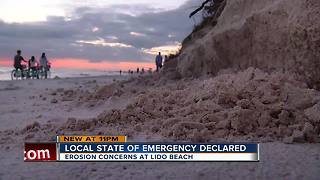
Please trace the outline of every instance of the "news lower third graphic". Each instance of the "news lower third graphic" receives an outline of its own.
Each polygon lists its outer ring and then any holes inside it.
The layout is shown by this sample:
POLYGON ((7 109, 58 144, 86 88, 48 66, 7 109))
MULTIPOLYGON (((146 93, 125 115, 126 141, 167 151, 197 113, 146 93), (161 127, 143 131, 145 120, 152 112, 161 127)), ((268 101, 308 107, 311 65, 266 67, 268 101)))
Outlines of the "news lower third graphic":
POLYGON ((79 161, 88 162, 92 161, 111 162, 119 162, 123 161, 132 162, 138 161, 153 162, 157 161, 174 162, 179 161, 183 162, 202 161, 248 161, 255 162, 259 161, 259 144, 251 143, 234 143, 225 144, 203 143, 137 143, 127 142, 127 136, 57 136, 57 141, 52 143, 25 143, 24 161, 29 162, 42 161, 75 162, 79 161))

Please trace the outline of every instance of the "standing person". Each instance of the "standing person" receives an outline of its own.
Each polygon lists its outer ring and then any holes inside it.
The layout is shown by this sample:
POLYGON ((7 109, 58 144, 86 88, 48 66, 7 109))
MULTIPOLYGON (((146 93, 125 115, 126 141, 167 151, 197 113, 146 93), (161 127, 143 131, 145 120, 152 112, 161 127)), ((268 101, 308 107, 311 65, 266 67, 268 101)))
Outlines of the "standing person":
POLYGON ((47 67, 48 61, 45 53, 42 53, 40 60, 40 67, 41 75, 42 77, 44 72, 45 78, 46 80, 47 78, 47 67))
POLYGON ((120 77, 122 74, 122 70, 118 71, 120 72, 120 77))
POLYGON ((159 52, 159 53, 156 57, 156 61, 155 59, 156 63, 156 71, 158 72, 162 67, 162 63, 163 59, 161 55, 161 52, 159 52))
POLYGON ((140 70, 138 67, 136 72, 138 73, 136 74, 139 74, 140 70))
POLYGON ((22 60, 23 61, 27 63, 26 59, 25 61, 24 59, 21 55, 21 50, 17 50, 17 53, 14 58, 14 67, 16 70, 17 73, 18 69, 22 70, 21 71, 22 79, 24 76, 23 70, 23 66, 21 64, 22 60))

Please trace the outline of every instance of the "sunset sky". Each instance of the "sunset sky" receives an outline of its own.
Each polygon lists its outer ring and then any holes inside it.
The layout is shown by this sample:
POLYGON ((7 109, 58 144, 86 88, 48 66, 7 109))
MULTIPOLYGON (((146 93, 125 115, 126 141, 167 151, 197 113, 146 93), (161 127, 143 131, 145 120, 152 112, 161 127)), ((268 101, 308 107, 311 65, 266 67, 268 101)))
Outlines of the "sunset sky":
POLYGON ((17 49, 21 49, 24 57, 29 59, 33 54, 38 59, 40 55, 43 51, 47 53, 48 57, 53 63, 53 67, 62 68, 111 70, 124 69, 124 70, 137 67, 153 68, 154 56, 158 51, 165 53, 175 52, 181 45, 181 41, 190 33, 196 20, 188 18, 188 14, 200 4, 201 0, 82 0, 30 0, 26 1, 16 0, 0 0, 1 4, 0 9, 0 66, 11 66, 13 57, 17 49))

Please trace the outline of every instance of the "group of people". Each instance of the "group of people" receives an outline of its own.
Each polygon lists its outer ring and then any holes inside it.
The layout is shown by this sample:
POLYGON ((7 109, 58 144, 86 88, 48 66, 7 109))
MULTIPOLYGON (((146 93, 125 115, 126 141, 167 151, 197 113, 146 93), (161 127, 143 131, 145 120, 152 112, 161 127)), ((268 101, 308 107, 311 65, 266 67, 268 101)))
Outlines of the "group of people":
MULTIPOLYGON (((155 59, 156 68, 156 72, 158 72, 162 69, 164 61, 166 61, 168 59, 167 55, 165 55, 164 60, 163 62, 163 55, 162 57, 161 52, 159 52, 155 59)), ((146 73, 145 69, 143 68, 139 69, 141 68, 137 68, 136 73, 138 74, 142 74, 146 73)), ((128 70, 128 74, 134 74, 134 71, 130 70, 128 70)), ((150 69, 146 72, 151 73, 152 73, 152 68, 149 68, 150 69)), ((119 71, 120 73, 121 76, 123 72, 122 70, 119 71)))
MULTIPOLYGON (((38 79, 39 78, 38 74, 39 71, 44 72, 44 75, 46 79, 47 77, 47 71, 49 71, 50 67, 50 63, 49 63, 45 53, 42 53, 41 57, 39 61, 39 63, 36 59, 35 56, 32 56, 30 60, 29 58, 29 61, 25 60, 21 54, 22 53, 21 50, 17 50, 17 53, 14 58, 14 67, 16 72, 18 72, 20 70, 22 72, 21 75, 23 79, 25 75, 24 73, 23 73, 25 69, 26 68, 23 64, 22 66, 22 62, 28 63, 28 75, 32 74, 33 78, 35 73, 38 79)), ((156 68, 156 72, 160 71, 163 66, 163 58, 161 54, 161 52, 159 52, 155 59, 156 68)), ((144 68, 141 69, 137 68, 137 74, 144 74, 145 72, 144 68)), ((133 74, 133 71, 129 70, 128 72, 129 74, 133 74)), ((153 69, 149 69, 150 74, 151 73, 153 69)), ((122 72, 120 69, 120 74, 121 76, 122 72)), ((167 56, 165 56, 165 59, 167 59, 167 56)))
MULTIPOLYGON (((139 74, 145 74, 146 73, 146 71, 145 68, 140 68, 142 69, 138 68, 137 67, 136 73, 139 74)), ((130 74, 134 74, 134 71, 132 70, 128 70, 128 72, 126 73, 130 74)), ((148 69, 147 73, 151 74, 149 73, 152 73, 152 68, 149 68, 149 71, 148 69)), ((120 75, 122 75, 122 70, 120 70, 120 75)))
POLYGON ((22 55, 20 54, 22 53, 21 50, 17 50, 17 53, 14 58, 14 67, 17 73, 19 69, 22 72, 21 75, 23 79, 25 75, 23 72, 24 71, 26 67, 23 65, 22 66, 22 62, 28 63, 28 74, 37 74, 37 78, 39 78, 38 73, 35 73, 40 71, 45 73, 44 74, 45 78, 47 78, 47 72, 50 68, 50 63, 49 63, 45 53, 42 53, 40 60, 39 58, 39 63, 35 58, 35 56, 32 56, 28 61, 24 59, 22 55))

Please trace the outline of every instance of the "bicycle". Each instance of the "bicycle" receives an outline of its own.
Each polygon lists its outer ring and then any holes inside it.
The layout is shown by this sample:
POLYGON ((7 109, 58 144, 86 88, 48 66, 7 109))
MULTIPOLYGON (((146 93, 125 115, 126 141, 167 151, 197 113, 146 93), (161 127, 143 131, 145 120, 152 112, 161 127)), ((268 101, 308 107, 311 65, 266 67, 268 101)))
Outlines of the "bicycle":
POLYGON ((19 80, 21 78, 22 81, 26 76, 27 79, 28 75, 28 68, 27 70, 26 65, 22 65, 22 70, 23 68, 22 72, 20 69, 15 69, 11 71, 11 79, 14 80, 19 80))
POLYGON ((41 67, 39 73, 41 79, 45 78, 46 79, 51 78, 51 70, 50 72, 51 66, 48 65, 47 67, 41 67))

